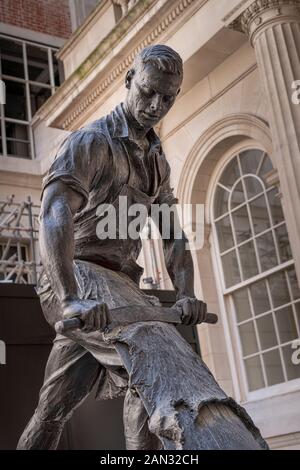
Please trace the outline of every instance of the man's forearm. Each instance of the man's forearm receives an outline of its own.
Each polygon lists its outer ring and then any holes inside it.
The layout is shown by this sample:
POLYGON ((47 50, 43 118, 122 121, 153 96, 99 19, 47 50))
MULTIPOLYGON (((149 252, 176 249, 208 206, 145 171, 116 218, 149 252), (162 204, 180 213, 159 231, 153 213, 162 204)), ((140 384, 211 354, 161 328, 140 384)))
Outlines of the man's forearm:
POLYGON ((167 270, 172 281, 175 290, 177 294, 177 299, 185 297, 195 297, 194 290, 194 269, 193 262, 190 251, 186 249, 187 239, 183 231, 183 235, 181 239, 169 240, 164 240, 164 250, 167 270))
POLYGON ((63 302, 66 300, 77 297, 77 287, 73 268, 74 248, 74 235, 73 220, 71 211, 67 204, 60 200, 52 204, 50 210, 46 212, 42 212, 40 218, 41 223, 40 234, 40 250, 42 262, 50 283, 57 297, 63 302))

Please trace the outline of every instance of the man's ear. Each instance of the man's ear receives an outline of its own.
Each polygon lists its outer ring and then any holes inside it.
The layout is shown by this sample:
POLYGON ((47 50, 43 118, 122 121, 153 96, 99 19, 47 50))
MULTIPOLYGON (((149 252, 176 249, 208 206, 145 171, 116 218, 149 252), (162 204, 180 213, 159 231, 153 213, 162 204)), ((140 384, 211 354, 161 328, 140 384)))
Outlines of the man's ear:
POLYGON ((135 72, 134 69, 130 69, 126 74, 125 83, 125 85, 127 89, 130 89, 131 83, 133 77, 135 72))

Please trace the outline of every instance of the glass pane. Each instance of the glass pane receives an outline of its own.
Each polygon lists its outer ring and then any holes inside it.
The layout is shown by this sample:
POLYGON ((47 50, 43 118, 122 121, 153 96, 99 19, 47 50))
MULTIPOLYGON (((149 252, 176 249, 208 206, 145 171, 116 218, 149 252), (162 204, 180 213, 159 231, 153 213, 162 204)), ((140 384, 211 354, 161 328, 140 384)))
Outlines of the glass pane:
POLYGON ((226 217, 216 222, 216 226, 218 237, 220 249, 221 252, 225 251, 233 247, 234 243, 231 226, 231 222, 229 216, 226 217))
POLYGON ((12 123, 8 122, 10 123, 6 123, 7 151, 8 155, 24 158, 31 158, 31 153, 29 141, 29 135, 28 126, 19 124, 12 123))
POLYGON ((7 40, 3 38, 0 38, 0 47, 1 59, 2 75, 8 75, 14 77, 23 78, 25 77, 24 70, 24 62, 23 57, 22 44, 11 40, 7 40))
POLYGON ((265 280, 263 280, 255 283, 250 286, 250 289, 253 306, 255 315, 257 315, 261 314, 270 310, 271 308, 268 295, 267 288, 265 280))
POLYGON ((231 197, 231 209, 233 209, 238 206, 245 202, 245 197, 242 182, 240 181, 235 187, 231 197))
POLYGON ((231 188, 234 184, 240 177, 239 167, 238 166, 237 157, 234 157, 229 163, 224 170, 220 179, 220 183, 227 187, 231 188))
POLYGON ((258 250, 258 254, 261 264, 262 272, 266 271, 278 265, 274 241, 272 232, 269 232, 257 238, 256 241, 258 250))
POLYGON ((250 278, 258 274, 258 269, 253 241, 250 242, 245 244, 238 248, 242 267, 243 275, 243 279, 245 280, 250 278))
POLYGON ((283 212, 280 198, 278 193, 278 189, 274 188, 267 193, 270 206, 271 214, 272 214, 273 224, 276 225, 284 221, 284 216, 283 212))
POLYGON ((263 376, 260 359, 259 356, 255 356, 255 357, 247 359, 244 361, 245 365, 248 382, 249 391, 253 391, 264 387, 265 386, 263 376))
POLYGON ((26 97, 26 91, 25 84, 11 81, 9 80, 5 80, 6 88, 6 104, 4 108, 6 117, 21 120, 28 120, 27 114, 26 97))
POLYGON ((49 70, 48 59, 48 54, 47 49, 42 47, 29 45, 26 45, 27 54, 28 72, 29 80, 36 81, 41 83, 50 84, 49 70))
POLYGON ((257 178, 253 176, 254 177, 248 176, 250 177, 245 177, 244 181, 248 198, 249 199, 263 192, 264 188, 262 184, 257 178))
POLYGON ((289 306, 275 312, 276 320, 279 332, 280 341, 283 343, 297 339, 298 335, 292 308, 293 307, 289 306))
POLYGON ((291 345, 284 346, 282 349, 287 373, 288 380, 293 380, 299 378, 300 378, 300 341, 297 346, 297 348, 293 349, 291 345))
POLYGON ((284 262, 292 259, 292 255, 291 248, 289 241, 288 233, 287 232, 286 226, 285 224, 275 229, 275 231, 278 247, 279 249, 281 262, 284 262))
POLYGON ((269 282, 271 293, 273 303, 274 307, 275 308, 288 303, 291 301, 286 280, 284 272, 281 271, 269 277, 269 282))
POLYGON ((237 320, 238 323, 248 319, 251 317, 251 313, 248 295, 247 289, 243 289, 236 291, 233 295, 233 297, 235 308, 237 320))
POLYGON ((51 89, 42 87, 40 86, 36 86, 30 85, 30 96, 31 108, 32 118, 36 112, 47 100, 51 95, 51 89))
POLYGON ((214 198, 214 215, 216 219, 229 211, 228 207, 229 191, 227 191, 219 186, 217 186, 214 198))
POLYGON ((242 152, 240 155, 240 160, 243 174, 256 174, 259 165, 262 159, 264 153, 260 150, 256 149, 253 149, 242 152))
POLYGON ((250 204, 250 208, 255 234, 258 234, 270 228, 270 222, 268 213, 266 205, 266 199, 264 195, 260 197, 259 197, 251 202, 250 204))
POLYGON ((263 163, 261 167, 259 172, 259 176, 262 177, 266 175, 268 173, 273 170, 272 162, 271 161, 268 155, 265 155, 264 158, 263 163))
POLYGON ((60 76, 60 72, 59 63, 55 56, 56 52, 54 51, 52 51, 52 57, 54 76, 54 82, 56 87, 60 86, 61 82, 60 76))
POLYGON ((295 304, 296 314, 298 324, 298 328, 300 331, 300 304, 299 302, 295 304))
POLYGON ((232 217, 234 225, 237 241, 237 243, 240 243, 252 237, 250 225, 247 208, 248 207, 244 206, 232 213, 232 217))
POLYGON ((250 321, 244 324, 243 324, 238 327, 244 357, 255 353, 258 352, 258 347, 254 326, 253 321, 250 321))
POLYGON ((288 275, 291 288, 292 292, 293 299, 295 300, 300 298, 300 290, 299 288, 297 276, 294 268, 290 268, 292 269, 287 270, 288 275))
POLYGON ((267 353, 263 354, 263 358, 265 366, 268 384, 269 386, 284 382, 284 377, 281 362, 280 355, 278 350, 274 350, 267 353))
POLYGON ((223 269, 225 280, 226 287, 229 287, 234 285, 240 282, 241 280, 237 261, 235 249, 233 251, 221 257, 222 261, 223 269))
POLYGON ((277 345, 278 344, 276 336, 275 328, 272 316, 272 314, 268 314, 256 319, 256 321, 262 350, 268 349, 277 345))

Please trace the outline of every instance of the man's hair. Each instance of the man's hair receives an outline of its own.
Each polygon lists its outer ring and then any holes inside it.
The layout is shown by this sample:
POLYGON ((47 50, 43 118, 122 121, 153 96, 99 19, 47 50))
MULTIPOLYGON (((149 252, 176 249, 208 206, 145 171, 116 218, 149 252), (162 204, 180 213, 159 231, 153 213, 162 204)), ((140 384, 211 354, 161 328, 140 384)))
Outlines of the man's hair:
POLYGON ((154 45, 145 48, 136 56, 134 62, 133 67, 136 71, 140 66, 142 69, 145 64, 149 63, 161 70, 168 73, 177 75, 183 78, 183 66, 182 59, 176 51, 169 47, 165 45, 154 45))

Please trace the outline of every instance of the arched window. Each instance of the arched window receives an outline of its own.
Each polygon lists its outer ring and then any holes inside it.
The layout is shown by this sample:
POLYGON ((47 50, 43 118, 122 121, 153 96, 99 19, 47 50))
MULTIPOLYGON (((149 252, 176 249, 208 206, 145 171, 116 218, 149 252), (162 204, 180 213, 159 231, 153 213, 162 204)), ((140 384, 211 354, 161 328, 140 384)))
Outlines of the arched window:
POLYGON ((213 227, 217 244, 217 255, 222 273, 223 291, 231 320, 239 345, 243 374, 246 379, 249 392, 300 378, 300 365, 293 361, 293 342, 300 337, 300 295, 285 221, 277 186, 266 186, 265 176, 273 169, 270 158, 263 151, 256 149, 248 149, 234 156, 225 167, 216 185, 213 198, 213 227))

